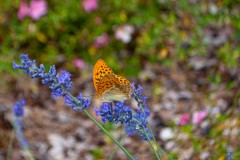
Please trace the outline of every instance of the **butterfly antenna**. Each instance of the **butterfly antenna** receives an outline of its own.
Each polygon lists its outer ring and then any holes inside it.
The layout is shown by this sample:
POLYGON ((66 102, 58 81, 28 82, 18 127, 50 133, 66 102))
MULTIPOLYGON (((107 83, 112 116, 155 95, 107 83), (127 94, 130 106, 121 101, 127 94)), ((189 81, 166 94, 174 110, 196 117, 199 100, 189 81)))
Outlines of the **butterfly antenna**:
POLYGON ((87 95, 82 97, 85 98, 93 100, 96 100, 100 98, 101 98, 101 97, 95 94, 96 95, 87 95))
POLYGON ((94 95, 86 95, 84 96, 83 97, 83 98, 87 98, 88 100, 88 98, 93 99, 94 97, 94 95))

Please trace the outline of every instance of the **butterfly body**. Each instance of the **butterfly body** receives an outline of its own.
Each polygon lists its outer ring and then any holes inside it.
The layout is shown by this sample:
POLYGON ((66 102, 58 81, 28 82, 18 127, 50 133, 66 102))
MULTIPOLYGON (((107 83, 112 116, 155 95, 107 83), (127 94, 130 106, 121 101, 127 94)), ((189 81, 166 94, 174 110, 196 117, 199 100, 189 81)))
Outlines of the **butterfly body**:
POLYGON ((93 74, 93 80, 94 86, 97 92, 97 95, 95 95, 95 98, 101 98, 102 101, 105 102, 120 101, 129 99, 132 93, 133 93, 133 88, 132 90, 131 84, 128 80, 122 77, 115 74, 108 66, 103 60, 99 59, 96 63, 94 67, 93 74))

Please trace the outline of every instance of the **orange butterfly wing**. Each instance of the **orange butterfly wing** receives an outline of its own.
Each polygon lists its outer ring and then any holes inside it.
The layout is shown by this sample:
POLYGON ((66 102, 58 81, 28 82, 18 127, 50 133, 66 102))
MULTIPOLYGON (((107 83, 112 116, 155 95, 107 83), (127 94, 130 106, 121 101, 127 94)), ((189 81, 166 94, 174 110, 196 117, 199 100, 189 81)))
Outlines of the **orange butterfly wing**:
MULTIPOLYGON (((94 86, 97 92, 100 94, 99 91, 99 84, 101 80, 102 82, 103 77, 106 75, 110 74, 114 74, 114 73, 102 59, 99 59, 96 63, 94 67, 93 74, 93 80, 94 86)), ((104 82, 106 83, 105 81, 108 79, 105 79, 104 82)))
POLYGON ((132 86, 131 85, 131 83, 126 79, 120 76, 116 75, 115 76, 118 80, 119 85, 120 84, 124 84, 132 86))
POLYGON ((103 60, 99 59, 96 63, 94 67, 93 74, 93 80, 94 86, 98 94, 94 96, 96 97, 94 98, 102 98, 102 99, 107 101, 118 100, 124 100, 129 98, 133 92, 133 88, 131 87, 131 83, 126 79, 122 77, 115 74, 114 73, 103 60))
POLYGON ((114 74, 108 74, 104 76, 100 81, 98 87, 98 94, 102 95, 104 92, 117 85, 118 81, 118 80, 115 76, 114 74))

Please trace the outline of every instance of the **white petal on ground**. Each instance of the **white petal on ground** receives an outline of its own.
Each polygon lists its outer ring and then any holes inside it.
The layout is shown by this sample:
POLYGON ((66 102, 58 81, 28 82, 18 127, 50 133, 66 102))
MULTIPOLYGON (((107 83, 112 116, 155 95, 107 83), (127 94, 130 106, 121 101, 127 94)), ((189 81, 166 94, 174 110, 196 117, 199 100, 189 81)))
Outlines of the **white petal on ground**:
POLYGON ((173 130, 169 127, 165 128, 161 130, 159 135, 161 139, 165 141, 173 138, 174 136, 173 130))

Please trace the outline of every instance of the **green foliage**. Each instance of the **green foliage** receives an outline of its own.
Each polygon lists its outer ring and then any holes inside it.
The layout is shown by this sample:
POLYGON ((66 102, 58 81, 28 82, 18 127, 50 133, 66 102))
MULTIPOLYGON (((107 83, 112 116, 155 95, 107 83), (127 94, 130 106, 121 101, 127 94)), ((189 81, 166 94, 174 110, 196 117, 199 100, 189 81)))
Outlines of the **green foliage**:
POLYGON ((92 156, 96 159, 104 159, 105 155, 104 157, 104 152, 103 148, 98 147, 92 150, 91 151, 92 156))
POLYGON ((111 131, 113 127, 114 122, 113 124, 112 122, 110 123, 110 122, 103 125, 104 127, 107 131, 111 131))
POLYGON ((182 126, 181 129, 183 132, 188 133, 192 133, 193 129, 193 125, 184 125, 186 126, 182 126))
POLYGON ((194 6, 187 1, 167 1, 163 2, 155 1, 136 1, 132 0, 127 3, 120 1, 101 1, 97 10, 90 13, 85 12, 79 0, 74 0, 70 3, 66 1, 61 2, 55 0, 51 1, 47 1, 48 7, 47 14, 38 20, 33 20, 29 17, 22 20, 17 19, 17 13, 20 2, 4 2, 0 4, 1 9, 0 16, 0 31, 1 35, 0 40, 1 45, 0 52, 4 59, 4 63, 0 63, 0 72, 9 71, 11 67, 8 67, 14 57, 19 53, 26 52, 36 59, 40 59, 44 62, 56 63, 58 60, 58 55, 64 55, 67 59, 67 63, 71 63, 71 60, 75 58, 81 58, 93 64, 98 58, 106 59, 115 65, 115 70, 125 72, 126 75, 137 75, 140 69, 139 61, 132 60, 142 56, 155 63, 160 61, 164 64, 175 63, 178 61, 186 61, 188 57, 194 54, 203 55, 207 53, 209 45, 204 42, 204 31, 208 25, 217 28, 228 25, 237 32, 223 45, 219 46, 218 50, 220 59, 228 66, 237 67, 236 59, 240 57, 239 47, 230 45, 236 41, 239 41, 239 34, 240 22, 237 7, 233 1, 218 1, 215 3, 199 1, 194 6), (131 42, 127 44, 115 39, 114 33, 117 27, 125 24, 129 24, 135 27, 135 34, 131 42), (110 41, 107 46, 97 49, 93 45, 95 39, 106 32, 110 37, 110 41), (162 49, 169 51, 165 57, 158 56, 162 49), (119 64, 120 60, 124 64, 119 64), (133 58, 129 58, 130 54, 133 58), (122 55, 123 52, 127 53, 122 55))

